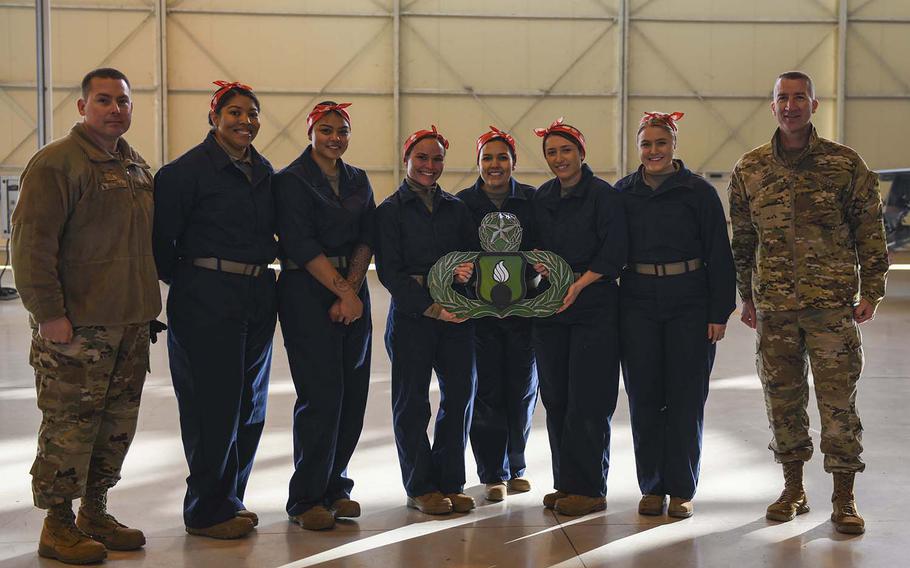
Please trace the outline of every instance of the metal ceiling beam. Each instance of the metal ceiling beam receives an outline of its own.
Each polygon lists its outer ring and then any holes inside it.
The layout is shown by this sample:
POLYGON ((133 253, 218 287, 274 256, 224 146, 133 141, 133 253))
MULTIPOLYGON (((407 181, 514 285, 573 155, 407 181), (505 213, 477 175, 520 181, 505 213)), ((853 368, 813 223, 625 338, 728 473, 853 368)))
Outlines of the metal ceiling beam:
MULTIPOLYGON (((413 33, 427 49, 457 81, 463 85, 465 90, 470 93, 472 97, 493 119, 497 124, 505 124, 504 119, 499 116, 493 108, 474 92, 472 87, 466 85, 467 81, 458 72, 434 46, 419 33, 415 30, 412 30, 413 33)), ((516 138, 516 145, 524 151, 524 146, 520 140, 516 138)), ((460 187, 465 180, 466 174, 456 183, 460 187)), ((540 158, 535 156, 534 161, 541 165, 540 158)), ((515 125, 506 128, 507 131, 511 131, 515 125)))
POLYGON ((725 127, 732 136, 738 140, 738 134, 734 127, 709 101, 710 100, 705 98, 685 75, 671 63, 674 60, 658 48, 656 42, 652 42, 641 30, 632 27, 632 30, 640 35, 647 40, 652 51, 656 54, 667 70, 679 80, 694 96, 717 121, 725 127))
MULTIPOLYGON (((736 127, 729 132, 727 137, 708 155, 694 171, 703 171, 705 167, 724 147, 727 143, 735 138, 740 130, 746 125, 759 110, 769 108, 771 98, 769 95, 766 100, 758 103, 748 114, 746 114, 736 127)), ((830 34, 827 34, 794 65, 790 69, 799 69, 824 43, 830 34)))
POLYGON ((372 12, 364 11, 355 11, 344 13, 319 11, 269 10, 260 10, 200 8, 180 8, 172 7, 167 10, 167 14, 202 15, 219 15, 265 17, 291 17, 324 18, 354 17, 359 18, 383 18, 388 19, 392 17, 391 12, 381 11, 372 12))
MULTIPOLYGON (((91 11, 114 12, 150 12, 155 11, 153 7, 134 6, 122 5, 100 5, 78 4, 66 5, 68 4, 54 4, 51 10, 58 11, 91 11)), ((0 2, 0 9, 6 8, 13 9, 27 9, 31 10, 35 9, 36 2, 26 3, 20 3, 0 2)))
MULTIPOLYGON (((112 48, 106 56, 97 64, 93 68, 106 67, 114 56, 127 44, 136 37, 143 27, 148 22, 154 17, 154 13, 150 13, 138 23, 136 27, 127 34, 122 41, 112 48)), ((68 91, 52 109, 51 116, 66 104, 70 103, 72 96, 81 92, 81 85, 68 90, 68 91)), ((30 131, 7 155, 0 159, 0 163, 6 163, 9 158, 17 152, 32 135, 36 133, 38 129, 37 128, 30 131)))
POLYGON ((266 152, 280 137, 284 136, 296 144, 297 147, 301 148, 306 146, 306 144, 302 145, 293 138, 288 132, 290 128, 301 118, 307 115, 319 97, 325 93, 333 82, 342 75, 355 60, 380 37, 385 33, 389 25, 387 24, 381 27, 377 33, 366 42, 347 60, 339 67, 335 74, 330 77, 319 92, 308 100, 300 109, 279 131, 267 144, 263 146, 262 152, 266 152))
MULTIPOLYGON (((607 27, 583 50, 575 58, 556 79, 553 83, 538 96, 536 101, 515 121, 504 129, 511 132, 541 101, 545 99, 555 86, 559 83, 598 42, 617 24, 614 18, 607 27)), ((415 30, 415 35, 447 70, 463 85, 467 83, 436 48, 432 45, 415 30)), ((466 84, 464 89, 471 92, 474 99, 500 124, 507 124, 488 104, 466 84)), ((547 167, 545 162, 541 158, 538 153, 525 147, 520 138, 516 140, 518 147, 530 154, 538 165, 547 167)), ((464 175, 458 184, 464 182, 464 175)))
POLYGON ((802 19, 780 18, 756 18, 752 19, 730 18, 702 18, 684 17, 680 18, 670 17, 631 17, 631 21, 638 23, 685 24, 722 24, 745 25, 832 25, 837 23, 837 18, 810 18, 802 19))
MULTIPOLYGON (((183 24, 176 18, 171 18, 170 24, 181 30, 195 47, 202 53, 218 68, 222 75, 227 80, 235 80, 240 76, 230 70, 183 24)), ((268 118, 270 114, 260 110, 260 121, 263 118, 268 118)), ((279 134, 284 134, 284 128, 279 134)), ((294 139, 291 135, 287 137, 294 139)))
POLYGON ((419 12, 405 11, 400 14, 404 17, 421 18, 443 18, 466 19, 505 20, 515 20, 532 21, 536 20, 555 21, 616 22, 616 16, 580 16, 559 14, 547 15, 497 13, 493 15, 486 13, 458 12, 419 12))
POLYGON ((910 93, 910 83, 903 78, 903 74, 890 65, 882 56, 879 52, 862 34, 857 33, 852 35, 856 43, 862 46, 879 64, 882 69, 896 82, 903 88, 905 93, 910 93))

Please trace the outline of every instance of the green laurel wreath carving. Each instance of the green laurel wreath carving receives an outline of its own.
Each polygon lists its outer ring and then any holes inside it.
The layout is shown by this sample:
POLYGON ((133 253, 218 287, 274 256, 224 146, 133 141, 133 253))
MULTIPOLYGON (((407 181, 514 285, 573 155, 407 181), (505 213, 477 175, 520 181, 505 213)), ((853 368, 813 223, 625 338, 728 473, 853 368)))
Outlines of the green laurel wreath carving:
POLYGON ((501 312, 489 304, 467 298, 459 294, 452 288, 453 272, 455 267, 462 263, 475 261, 479 252, 450 252, 438 260, 431 269, 428 275, 428 287, 433 299, 449 311, 460 317, 476 318, 490 316, 501 318, 514 315, 524 317, 546 317, 556 312, 561 306, 566 293, 574 278, 571 268, 560 256, 548 251, 520 251, 523 258, 530 264, 542 263, 550 270, 549 279, 550 287, 541 295, 531 300, 526 300, 512 305, 501 312))

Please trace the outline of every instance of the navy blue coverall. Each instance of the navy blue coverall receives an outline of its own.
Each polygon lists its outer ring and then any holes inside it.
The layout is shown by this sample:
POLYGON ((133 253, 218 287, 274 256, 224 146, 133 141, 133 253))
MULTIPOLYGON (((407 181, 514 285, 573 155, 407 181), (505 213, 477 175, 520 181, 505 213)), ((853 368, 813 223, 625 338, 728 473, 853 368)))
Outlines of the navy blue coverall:
MULTIPOLYGON (((522 317, 495 318, 487 317, 475 321, 475 338, 477 385, 470 436, 480 481, 485 484, 495 483, 523 476, 526 468, 525 450, 537 397, 538 382, 533 351, 531 345, 531 319, 522 317)), ((522 240, 519 250, 532 250, 535 231, 534 218, 531 201, 536 188, 518 182, 512 177, 508 195, 499 209, 484 191, 482 179, 478 178, 474 185, 456 194, 471 210, 475 227, 479 227, 484 215, 499 211, 515 214, 522 226, 522 240)))
POLYGON ((181 433, 190 473, 184 503, 184 520, 186 527, 205 528, 230 519, 245 506, 242 501, 265 420, 268 381, 277 308, 274 271, 266 269, 255 277, 193 266, 193 259, 212 258, 265 266, 276 257, 274 206, 271 185, 273 171, 270 163, 251 147, 252 181, 232 161, 210 133, 202 143, 160 169, 155 178, 154 255, 160 279, 170 285, 167 301, 169 362, 180 415, 181 433))
POLYGON ((591 497, 605 497, 609 462, 610 424, 618 393, 619 369, 618 292, 615 281, 626 261, 628 235, 625 215, 620 195, 605 181, 597 177, 587 165, 583 163, 581 180, 565 197, 561 197, 561 185, 557 177, 544 183, 533 197, 540 249, 558 253, 579 276, 588 270, 602 274, 602 278, 583 289, 573 304, 564 312, 545 318, 536 319, 533 328, 533 345, 537 361, 541 397, 546 411, 555 489, 566 493, 591 497))
POLYGON ((434 303, 424 282, 426 275, 439 258, 452 251, 479 251, 479 239, 469 210, 463 202, 440 188, 436 190, 432 214, 404 181, 395 193, 377 207, 376 261, 378 276, 391 295, 385 341, 391 364, 393 425, 403 481, 408 496, 415 497, 436 491, 446 494, 462 492, 465 481, 465 454, 475 386, 474 359, 474 324, 471 320, 460 323, 448 323, 422 315, 434 303), (430 417, 429 390, 431 374, 435 370, 438 379, 440 399, 431 447, 426 433, 430 417))
MULTIPOLYGON (((321 284, 303 266, 321 253, 331 259, 349 259, 356 246, 363 244, 373 249, 375 203, 372 188, 365 172, 338 160, 339 192, 338 197, 312 156, 311 145, 294 162, 276 174, 273 183, 276 206, 281 260, 291 261, 301 268, 282 270, 278 283, 279 316, 291 372, 297 394, 293 422, 294 448, 294 472, 290 481, 287 511, 290 516, 298 515, 315 505, 330 506, 336 499, 349 498, 354 483, 346 471, 362 430, 369 384, 372 330, 368 287, 365 280, 359 291, 364 316, 349 325, 331 322, 329 310, 338 297, 321 284)), ((337 260, 339 274, 347 276, 347 264, 337 260)))
POLYGON ((725 324, 735 305, 735 273, 724 213, 721 202, 714 188, 700 176, 689 171, 680 160, 675 160, 679 170, 654 190, 643 181, 642 167, 616 184, 626 206, 630 235, 629 266, 621 276, 621 324, 623 376, 629 400, 638 479, 642 494, 665 495, 689 499, 694 496, 698 480, 705 406, 716 346, 707 339, 708 323, 725 324), (684 274, 665 276, 639 274, 630 268, 635 264, 665 264, 700 258, 705 267, 684 274))

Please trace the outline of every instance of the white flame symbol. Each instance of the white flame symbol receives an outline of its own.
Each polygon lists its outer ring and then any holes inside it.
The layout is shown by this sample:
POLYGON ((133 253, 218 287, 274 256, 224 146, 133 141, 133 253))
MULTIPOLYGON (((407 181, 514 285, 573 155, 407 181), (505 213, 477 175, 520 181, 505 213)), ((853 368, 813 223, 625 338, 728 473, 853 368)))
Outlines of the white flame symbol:
POLYGON ((498 283, 503 283, 509 280, 510 274, 504 264, 504 261, 501 260, 495 265, 493 275, 493 279, 498 283))

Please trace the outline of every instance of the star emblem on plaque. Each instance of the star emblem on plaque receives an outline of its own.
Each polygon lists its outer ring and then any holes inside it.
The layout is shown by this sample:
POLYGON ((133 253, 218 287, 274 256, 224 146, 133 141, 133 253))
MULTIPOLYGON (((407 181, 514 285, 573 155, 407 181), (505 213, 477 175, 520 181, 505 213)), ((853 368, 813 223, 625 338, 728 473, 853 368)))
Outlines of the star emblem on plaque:
POLYGON ((518 218, 511 213, 493 212, 484 217, 478 229, 482 252, 451 252, 439 259, 428 273, 428 288, 433 299, 451 312, 463 317, 477 318, 491 316, 501 318, 510 316, 533 317, 548 317, 561 307, 563 299, 574 278, 571 268, 558 254, 547 251, 519 251, 523 230, 518 218), (467 262, 473 263, 475 268, 474 289, 476 299, 467 298, 452 289, 453 271, 456 266, 467 262), (533 298, 528 298, 527 275, 529 266, 538 263, 544 264, 549 270, 549 287, 542 293, 533 298))

